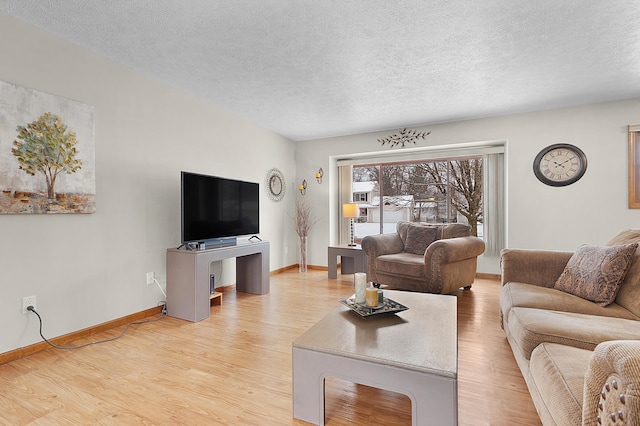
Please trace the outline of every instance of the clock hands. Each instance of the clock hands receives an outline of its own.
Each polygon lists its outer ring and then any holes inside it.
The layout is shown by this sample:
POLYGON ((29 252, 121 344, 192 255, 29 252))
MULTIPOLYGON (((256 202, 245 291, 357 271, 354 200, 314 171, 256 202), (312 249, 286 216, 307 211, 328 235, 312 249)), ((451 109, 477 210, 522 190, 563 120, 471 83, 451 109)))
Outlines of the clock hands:
POLYGON ((569 158, 563 162, 558 165, 562 165, 561 166, 570 161, 575 157, 571 157, 569 158))
POLYGON ((557 167, 561 167, 563 168, 565 167, 564 164, 572 160, 574 158, 572 157, 571 157, 566 160, 560 163, 553 161, 553 162, 557 167))

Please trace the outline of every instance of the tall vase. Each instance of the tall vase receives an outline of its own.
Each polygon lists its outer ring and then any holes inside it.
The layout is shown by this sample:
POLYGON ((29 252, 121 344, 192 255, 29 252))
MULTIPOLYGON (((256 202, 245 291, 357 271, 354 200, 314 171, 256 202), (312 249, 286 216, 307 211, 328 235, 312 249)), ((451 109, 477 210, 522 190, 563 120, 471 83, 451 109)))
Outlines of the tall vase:
POLYGON ((300 251, 299 268, 299 272, 307 272, 307 237, 305 236, 301 236, 300 239, 300 251))

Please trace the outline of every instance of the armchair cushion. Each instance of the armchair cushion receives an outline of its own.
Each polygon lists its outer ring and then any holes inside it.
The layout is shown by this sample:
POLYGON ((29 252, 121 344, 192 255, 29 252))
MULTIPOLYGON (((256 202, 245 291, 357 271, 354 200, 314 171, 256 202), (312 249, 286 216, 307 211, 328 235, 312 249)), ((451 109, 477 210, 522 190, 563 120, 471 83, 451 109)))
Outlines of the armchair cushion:
POLYGON ((581 246, 570 259, 561 275, 556 282, 554 288, 594 302, 602 306, 607 306, 614 301, 630 266, 637 248, 637 243, 607 247, 581 246))
POLYGON ((423 256, 428 246, 438 239, 438 228, 433 226, 425 226, 410 224, 407 228, 406 240, 404 244, 404 252, 423 256))
POLYGON ((407 253, 395 253, 397 254, 392 254, 380 256, 377 259, 376 268, 381 272, 401 276, 407 276, 424 277, 424 257, 421 255, 415 255, 407 253))

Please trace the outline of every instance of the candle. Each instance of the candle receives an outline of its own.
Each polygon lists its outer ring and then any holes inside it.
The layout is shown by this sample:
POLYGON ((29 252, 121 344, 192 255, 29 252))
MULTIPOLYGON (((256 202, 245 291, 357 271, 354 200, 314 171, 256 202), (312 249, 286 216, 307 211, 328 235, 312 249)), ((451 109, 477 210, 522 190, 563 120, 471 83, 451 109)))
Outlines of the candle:
POLYGON ((366 306, 369 307, 374 307, 378 306, 378 289, 373 287, 367 287, 366 290, 366 306))
POLYGON ((361 304, 365 303, 366 276, 366 273, 359 272, 354 274, 355 298, 355 302, 361 304))

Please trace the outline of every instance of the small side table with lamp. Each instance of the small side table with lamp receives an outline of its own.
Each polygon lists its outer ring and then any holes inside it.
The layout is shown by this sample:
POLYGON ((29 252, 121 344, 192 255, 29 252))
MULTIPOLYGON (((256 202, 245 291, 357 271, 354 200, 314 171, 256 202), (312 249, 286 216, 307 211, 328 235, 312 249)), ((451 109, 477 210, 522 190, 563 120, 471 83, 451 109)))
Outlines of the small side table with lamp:
POLYGON ((361 248, 361 246, 355 244, 354 237, 354 227, 353 223, 354 219, 359 217, 359 205, 356 203, 345 203, 343 206, 343 217, 350 219, 350 239, 348 245, 337 245, 328 247, 328 278, 337 278, 337 257, 341 256, 341 274, 349 274, 357 272, 366 272, 367 266, 367 256, 361 248))

